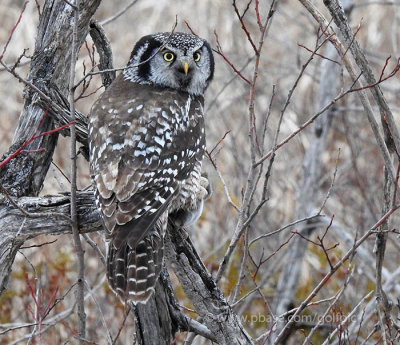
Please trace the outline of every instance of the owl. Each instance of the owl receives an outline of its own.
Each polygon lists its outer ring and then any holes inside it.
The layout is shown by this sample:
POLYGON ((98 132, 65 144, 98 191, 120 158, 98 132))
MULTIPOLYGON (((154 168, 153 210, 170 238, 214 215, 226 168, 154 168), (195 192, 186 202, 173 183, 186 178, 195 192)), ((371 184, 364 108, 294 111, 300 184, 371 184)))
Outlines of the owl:
POLYGON ((127 66, 95 103, 91 109, 88 129, 89 135, 90 168, 96 203, 103 220, 108 240, 107 259, 107 277, 110 286, 123 302, 145 303, 153 293, 163 262, 164 236, 169 220, 180 226, 185 226, 197 220, 201 213, 207 182, 201 175, 202 162, 205 149, 205 130, 203 112, 204 93, 213 77, 214 69, 214 58, 209 44, 203 39, 188 33, 159 33, 142 37, 135 45, 127 66))

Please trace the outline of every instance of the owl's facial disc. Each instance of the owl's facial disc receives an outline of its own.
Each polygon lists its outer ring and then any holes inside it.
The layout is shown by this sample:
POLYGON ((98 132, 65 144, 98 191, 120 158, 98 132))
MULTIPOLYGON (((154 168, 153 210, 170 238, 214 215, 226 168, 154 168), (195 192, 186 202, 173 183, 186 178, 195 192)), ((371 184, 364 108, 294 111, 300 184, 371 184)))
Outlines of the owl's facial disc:
POLYGON ((123 72, 126 79, 143 84, 154 84, 159 86, 172 88, 192 94, 197 95, 202 95, 207 87, 213 76, 214 66, 214 61, 211 48, 206 41, 190 34, 178 33, 160 33, 143 37, 136 45, 131 55, 129 63, 132 67, 123 72))

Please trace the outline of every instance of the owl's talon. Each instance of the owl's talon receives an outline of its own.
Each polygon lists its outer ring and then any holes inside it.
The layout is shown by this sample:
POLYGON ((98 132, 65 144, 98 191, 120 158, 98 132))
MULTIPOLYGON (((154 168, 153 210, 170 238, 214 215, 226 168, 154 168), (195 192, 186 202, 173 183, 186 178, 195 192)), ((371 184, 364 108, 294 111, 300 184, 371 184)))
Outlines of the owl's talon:
POLYGON ((209 199, 212 193, 211 185, 210 185, 207 174, 204 174, 204 175, 200 177, 200 190, 198 195, 199 195, 198 199, 201 200, 205 200, 209 199))

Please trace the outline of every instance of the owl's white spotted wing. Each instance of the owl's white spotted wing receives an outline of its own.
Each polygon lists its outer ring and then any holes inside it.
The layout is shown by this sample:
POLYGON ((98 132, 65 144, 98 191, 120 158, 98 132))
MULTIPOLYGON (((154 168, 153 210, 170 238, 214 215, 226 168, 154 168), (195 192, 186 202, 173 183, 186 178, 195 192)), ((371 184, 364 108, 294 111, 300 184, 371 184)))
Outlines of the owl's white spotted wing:
POLYGON ((122 78, 117 79, 92 108, 89 129, 91 164, 91 172, 95 183, 98 200, 105 224, 116 246, 125 241, 133 247, 144 237, 167 207, 171 200, 178 192, 178 182, 187 179, 195 164, 202 158, 204 147, 204 136, 202 110, 202 98, 189 95, 175 90, 141 85, 126 81, 122 78))

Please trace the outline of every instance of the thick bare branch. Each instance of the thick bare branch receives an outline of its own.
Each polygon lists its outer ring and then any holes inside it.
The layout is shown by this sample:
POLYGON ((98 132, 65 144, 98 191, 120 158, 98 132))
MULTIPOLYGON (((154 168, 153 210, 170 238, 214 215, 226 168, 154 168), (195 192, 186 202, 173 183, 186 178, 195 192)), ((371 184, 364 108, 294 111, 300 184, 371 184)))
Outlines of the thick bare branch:
POLYGON ((178 229, 173 229, 170 224, 166 244, 167 257, 173 268, 185 292, 195 307, 197 312, 207 327, 215 337, 218 344, 223 345, 238 345, 253 344, 252 340, 240 322, 238 316, 234 313, 202 262, 189 238, 185 236, 183 231, 178 231, 178 229))
MULTIPOLYGON (((19 207, 28 212, 30 217, 20 210, 15 208, 5 196, 0 197, 0 226, 1 230, 0 243, 0 294, 6 289, 9 275, 15 255, 21 245, 27 240, 43 234, 59 235, 65 233, 71 233, 71 224, 68 216, 70 211, 70 198, 66 196, 32 197, 22 197, 14 200, 19 207)), ((77 194, 77 207, 79 227, 80 232, 98 231, 102 231, 102 226, 99 216, 95 207, 92 193, 88 192, 82 192, 77 194)))

